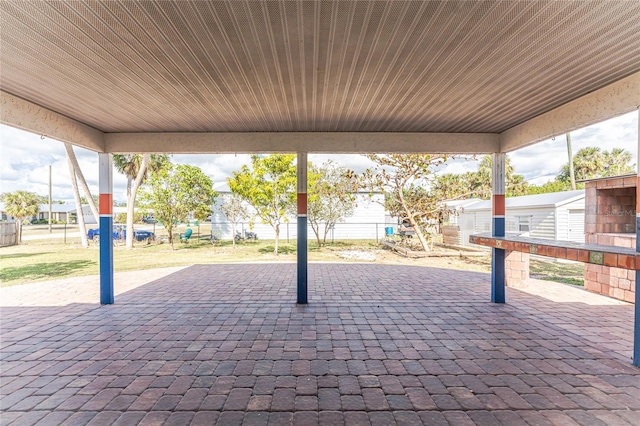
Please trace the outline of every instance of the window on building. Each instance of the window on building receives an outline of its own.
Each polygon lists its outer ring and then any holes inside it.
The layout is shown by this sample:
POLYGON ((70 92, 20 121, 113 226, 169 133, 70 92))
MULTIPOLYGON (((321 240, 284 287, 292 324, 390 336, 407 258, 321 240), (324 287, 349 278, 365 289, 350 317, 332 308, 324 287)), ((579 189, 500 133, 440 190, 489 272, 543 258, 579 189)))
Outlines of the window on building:
POLYGON ((517 216, 518 232, 530 232, 531 216, 517 216))

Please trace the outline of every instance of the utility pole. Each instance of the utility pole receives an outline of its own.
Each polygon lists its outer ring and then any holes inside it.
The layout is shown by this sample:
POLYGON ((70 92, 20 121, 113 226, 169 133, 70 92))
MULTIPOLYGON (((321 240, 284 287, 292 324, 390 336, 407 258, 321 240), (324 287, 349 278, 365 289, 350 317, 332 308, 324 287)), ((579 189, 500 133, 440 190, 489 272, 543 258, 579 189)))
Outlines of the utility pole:
POLYGON ((49 204, 48 221, 49 234, 50 233, 52 233, 52 165, 50 165, 49 168, 49 196, 48 200, 49 204))
POLYGON ((576 186, 574 168, 571 141, 571 137, 569 132, 566 133, 567 146, 569 161, 568 166, 569 164, 569 169, 571 188, 572 190, 576 190, 576 186))

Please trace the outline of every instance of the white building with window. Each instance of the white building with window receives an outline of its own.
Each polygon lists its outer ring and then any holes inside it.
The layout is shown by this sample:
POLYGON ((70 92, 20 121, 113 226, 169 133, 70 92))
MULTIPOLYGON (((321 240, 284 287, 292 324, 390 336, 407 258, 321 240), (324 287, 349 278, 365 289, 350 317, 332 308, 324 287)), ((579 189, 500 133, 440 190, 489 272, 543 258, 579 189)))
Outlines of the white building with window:
MULTIPOLYGON (((506 233, 519 233, 535 238, 580 242, 584 243, 585 194, 584 190, 559 192, 507 198, 505 219, 506 233)), ((461 244, 469 245, 469 235, 491 231, 492 215, 490 199, 477 201, 465 204, 458 212, 457 224, 460 228, 461 244)))
MULTIPOLYGON (((357 193, 356 197, 353 215, 346 217, 327 233, 327 241, 351 239, 378 240, 385 236, 385 227, 397 224, 386 213, 384 207, 384 196, 378 193, 371 196, 367 193, 357 193)), ((213 207, 213 213, 211 217, 212 231, 216 237, 223 239, 232 238, 231 224, 220 209, 225 197, 231 195, 228 185, 224 183, 214 188, 220 194, 213 207)), ((257 233, 259 239, 275 239, 275 231, 270 225, 262 223, 260 219, 254 214, 252 208, 246 203, 251 218, 239 223, 236 229, 241 234, 250 231, 257 233)), ((297 226, 295 214, 289 214, 280 224, 280 239, 287 241, 297 239, 297 226)), ((315 240, 316 237, 309 223, 307 232, 309 240, 315 240)))

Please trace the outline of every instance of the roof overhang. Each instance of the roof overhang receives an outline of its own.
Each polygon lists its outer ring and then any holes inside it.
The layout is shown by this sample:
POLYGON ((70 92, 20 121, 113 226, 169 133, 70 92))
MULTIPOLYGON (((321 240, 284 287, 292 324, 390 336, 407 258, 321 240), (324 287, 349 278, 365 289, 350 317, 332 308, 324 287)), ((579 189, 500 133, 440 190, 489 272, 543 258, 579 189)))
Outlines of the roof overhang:
POLYGON ((228 152, 412 152, 479 153, 508 152, 639 108, 640 102, 640 2, 597 0, 586 2, 562 2, 542 0, 511 2, 481 1, 402 1, 318 2, 294 1, 238 2, 234 1, 52 2, 41 0, 0 2, 3 48, 0 56, 2 123, 101 152, 223 153, 228 152))

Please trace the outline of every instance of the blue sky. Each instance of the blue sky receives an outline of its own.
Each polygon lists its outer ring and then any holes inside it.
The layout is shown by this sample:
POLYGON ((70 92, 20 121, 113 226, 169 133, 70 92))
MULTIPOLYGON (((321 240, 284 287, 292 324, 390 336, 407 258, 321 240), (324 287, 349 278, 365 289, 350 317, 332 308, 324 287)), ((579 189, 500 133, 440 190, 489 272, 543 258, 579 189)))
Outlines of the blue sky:
MULTIPOLYGON (((0 124, 0 192, 11 192, 17 190, 28 190, 43 195, 48 194, 48 169, 52 165, 53 185, 53 198, 57 200, 73 201, 64 147, 60 142, 0 124)), ((523 175, 527 181, 538 184, 554 178, 568 160, 565 136, 560 136, 508 154, 516 172, 523 175)), ((616 147, 627 149, 633 155, 633 162, 637 164, 638 136, 638 111, 572 132, 573 153, 586 146, 596 146, 606 150, 616 147)), ((172 155, 172 162, 187 163, 198 166, 217 183, 222 183, 235 170, 250 160, 248 155, 172 155)), ((93 193, 98 194, 98 155, 92 151, 76 148, 76 154, 84 174, 93 193)), ((320 163, 328 159, 357 171, 365 170, 371 164, 365 157, 356 155, 309 155, 310 161, 320 163)), ((449 163, 444 171, 456 173, 475 170, 477 166, 475 162, 458 160, 449 163)), ((114 198, 119 201, 125 201, 126 178, 114 172, 114 198)))

